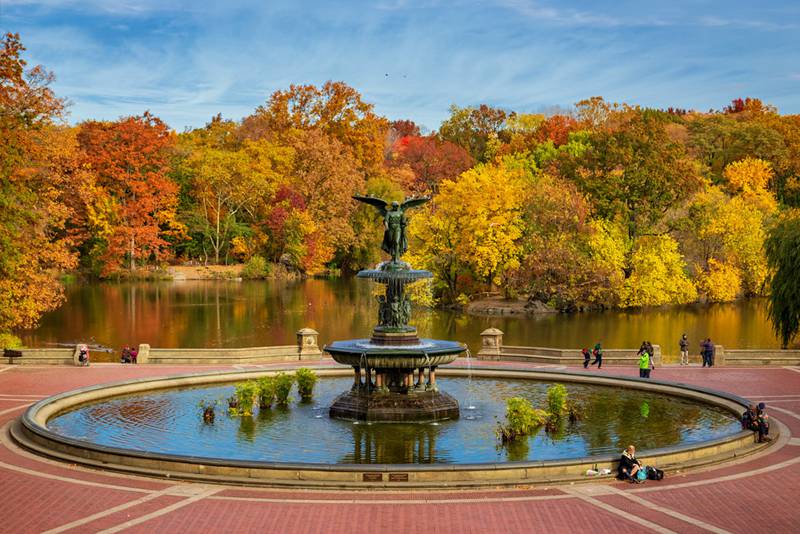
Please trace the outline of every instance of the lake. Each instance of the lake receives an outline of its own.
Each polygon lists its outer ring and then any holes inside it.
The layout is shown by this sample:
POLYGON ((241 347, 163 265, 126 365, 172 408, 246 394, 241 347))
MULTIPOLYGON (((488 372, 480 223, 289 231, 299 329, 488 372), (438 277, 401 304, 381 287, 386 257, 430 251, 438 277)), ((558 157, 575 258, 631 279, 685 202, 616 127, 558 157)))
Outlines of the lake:
MULTIPOLYGON (((127 344, 149 343, 153 347, 238 347, 294 344, 296 330, 309 326, 320 332, 320 345, 338 339, 368 336, 377 319, 377 306, 369 281, 356 279, 310 279, 291 282, 265 281, 182 281, 119 283, 67 284, 65 304, 42 318, 39 328, 21 334, 26 346, 44 346, 93 338, 97 343, 118 349, 127 344)), ((689 335, 692 353, 699 352, 700 338, 711 337, 714 342, 730 348, 779 348, 779 343, 768 322, 766 300, 759 299, 725 304, 678 306, 641 310, 542 315, 526 317, 512 316, 479 317, 445 310, 413 309, 411 324, 418 327, 420 336, 454 340, 467 343, 474 353, 479 348, 481 331, 494 326, 505 332, 504 344, 575 348, 592 345, 599 340, 608 348, 635 348, 645 339, 660 345, 666 356, 678 355, 678 338, 685 332, 689 335)))

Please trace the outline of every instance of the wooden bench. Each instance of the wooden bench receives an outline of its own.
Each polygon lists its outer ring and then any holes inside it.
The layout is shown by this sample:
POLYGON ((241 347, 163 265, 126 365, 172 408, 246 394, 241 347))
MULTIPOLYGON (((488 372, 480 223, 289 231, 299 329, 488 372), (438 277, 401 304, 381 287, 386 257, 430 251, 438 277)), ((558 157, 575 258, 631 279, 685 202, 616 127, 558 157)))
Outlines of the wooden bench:
POLYGON ((23 355, 22 351, 10 349, 3 349, 3 357, 8 359, 8 363, 11 364, 13 363, 13 359, 22 357, 23 355))

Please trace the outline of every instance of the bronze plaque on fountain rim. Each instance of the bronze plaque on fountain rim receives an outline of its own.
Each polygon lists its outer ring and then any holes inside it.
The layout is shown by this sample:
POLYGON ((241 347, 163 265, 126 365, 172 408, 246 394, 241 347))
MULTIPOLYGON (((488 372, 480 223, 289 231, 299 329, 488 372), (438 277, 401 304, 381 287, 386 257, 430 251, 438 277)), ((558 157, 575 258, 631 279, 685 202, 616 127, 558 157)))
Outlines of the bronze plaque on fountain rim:
POLYGON ((408 473, 389 473, 389 482, 408 482, 409 478, 409 477, 408 473))
POLYGON ((367 472, 362 474, 362 482, 383 482, 383 474, 379 472, 367 472))

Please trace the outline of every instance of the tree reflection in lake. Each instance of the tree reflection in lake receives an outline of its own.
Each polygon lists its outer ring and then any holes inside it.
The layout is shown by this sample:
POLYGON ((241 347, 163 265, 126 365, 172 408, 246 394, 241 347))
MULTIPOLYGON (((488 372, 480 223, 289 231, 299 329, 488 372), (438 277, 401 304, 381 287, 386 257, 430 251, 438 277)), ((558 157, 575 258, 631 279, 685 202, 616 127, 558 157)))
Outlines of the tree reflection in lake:
MULTIPOLYGON (((319 330, 322 343, 363 336, 373 325, 377 311, 369 283, 357 279, 311 280, 291 282, 265 281, 194 281, 172 282, 72 284, 67 287, 67 301, 61 308, 44 316, 38 329, 23 333, 23 341, 30 347, 94 337, 98 342, 118 349, 126 344, 147 343, 154 347, 236 347, 293 344, 296 330, 307 326, 319 330)), ((602 340, 605 347, 638 347, 644 338, 661 345, 664 355, 677 355, 679 336, 688 332, 692 354, 699 351, 699 341, 710 336, 718 343, 730 348, 779 347, 766 317, 766 304, 762 301, 754 300, 731 304, 658 308, 650 310, 547 315, 532 317, 476 317, 445 310, 413 309, 411 323, 417 325, 421 336, 461 341, 469 344, 474 353, 480 345, 480 332, 491 326, 504 330, 506 344, 578 348, 602 340)))

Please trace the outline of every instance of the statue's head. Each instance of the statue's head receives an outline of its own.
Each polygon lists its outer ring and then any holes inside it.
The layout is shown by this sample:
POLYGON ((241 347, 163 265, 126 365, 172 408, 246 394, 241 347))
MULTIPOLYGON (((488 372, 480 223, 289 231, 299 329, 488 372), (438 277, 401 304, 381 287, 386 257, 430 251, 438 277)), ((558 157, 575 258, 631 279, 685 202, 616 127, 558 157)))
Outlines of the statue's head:
POLYGON ((397 209, 398 209, 400 205, 398 201, 393 201, 392 204, 392 208, 396 210, 397 209))

